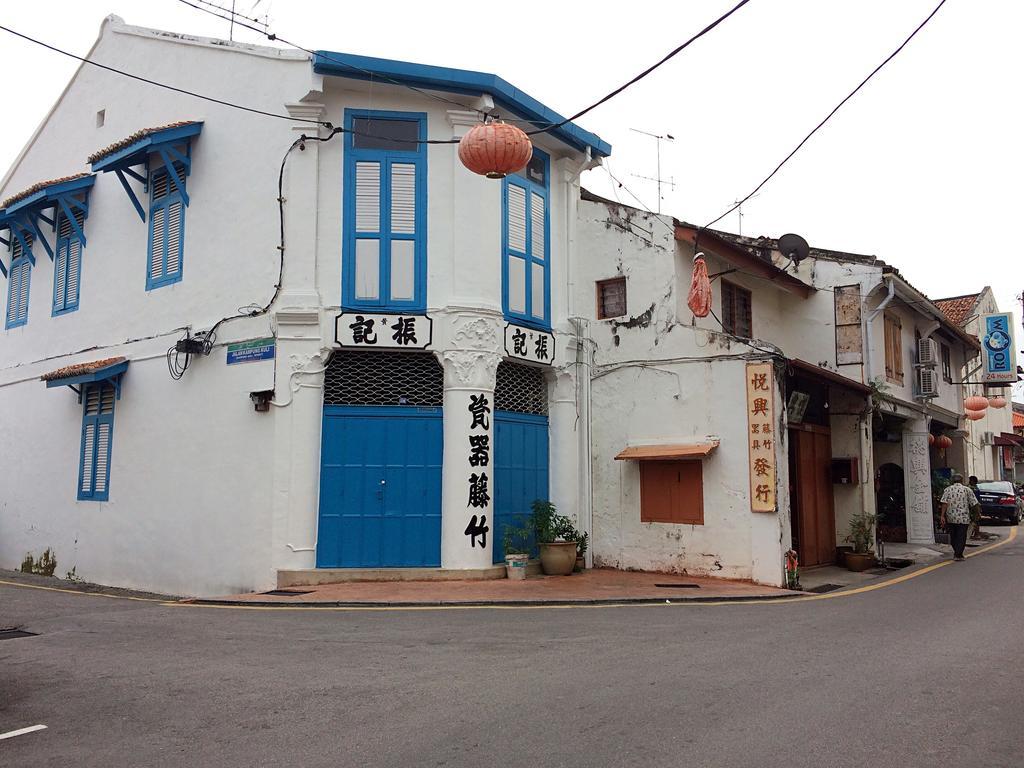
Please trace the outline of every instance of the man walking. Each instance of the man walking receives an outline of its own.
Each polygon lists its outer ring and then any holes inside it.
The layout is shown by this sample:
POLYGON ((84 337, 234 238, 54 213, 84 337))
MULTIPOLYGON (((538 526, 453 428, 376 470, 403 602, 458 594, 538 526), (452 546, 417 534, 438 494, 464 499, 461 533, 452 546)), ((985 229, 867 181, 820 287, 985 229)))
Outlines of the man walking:
POLYGON ((971 510, 980 506, 971 488, 963 485, 964 476, 956 472, 952 477, 952 484, 945 489, 940 501, 940 525, 945 528, 949 533, 955 561, 963 561, 968 531, 971 521, 971 510))

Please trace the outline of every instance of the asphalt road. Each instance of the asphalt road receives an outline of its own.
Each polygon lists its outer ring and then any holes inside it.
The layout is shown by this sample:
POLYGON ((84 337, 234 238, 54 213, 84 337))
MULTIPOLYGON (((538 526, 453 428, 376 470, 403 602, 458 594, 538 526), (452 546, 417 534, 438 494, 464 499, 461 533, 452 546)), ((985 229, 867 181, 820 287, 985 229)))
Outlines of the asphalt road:
POLYGON ((1024 645, 1024 543, 1019 539, 1005 546, 884 589, 848 597, 790 604, 658 606, 508 610, 262 611, 182 607, 0 586, 0 624, 22 624, 39 636, 0 641, 0 734, 40 723, 47 729, 0 741, 1 766, 576 766, 811 766, 817 767, 1020 766, 1024 760, 1024 696, 1019 661, 1024 645))

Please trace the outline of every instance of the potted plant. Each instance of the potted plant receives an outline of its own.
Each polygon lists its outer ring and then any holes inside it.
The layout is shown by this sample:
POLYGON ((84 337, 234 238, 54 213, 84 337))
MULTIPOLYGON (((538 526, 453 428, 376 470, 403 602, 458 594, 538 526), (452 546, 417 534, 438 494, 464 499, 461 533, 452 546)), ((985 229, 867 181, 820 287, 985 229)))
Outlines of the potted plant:
POLYGON ((846 540, 853 545, 853 551, 845 553, 845 564, 848 569, 855 572, 862 572, 874 566, 876 558, 871 550, 874 529, 877 518, 874 514, 862 513, 853 517, 850 523, 849 530, 846 540))
POLYGON ((506 571, 507 578, 513 580, 525 580, 527 573, 527 567, 529 559, 529 529, 521 526, 508 525, 505 529, 503 538, 504 544, 506 571))
POLYGON ((577 549, 577 554, 574 572, 582 572, 585 568, 585 556, 589 543, 589 533, 584 532, 576 539, 577 549))
POLYGON ((575 530, 568 518, 557 514, 555 506, 547 501, 537 500, 533 503, 530 519, 530 526, 540 550, 540 559, 542 570, 545 575, 570 575, 575 567, 578 546, 576 540, 568 538, 575 534, 575 530))

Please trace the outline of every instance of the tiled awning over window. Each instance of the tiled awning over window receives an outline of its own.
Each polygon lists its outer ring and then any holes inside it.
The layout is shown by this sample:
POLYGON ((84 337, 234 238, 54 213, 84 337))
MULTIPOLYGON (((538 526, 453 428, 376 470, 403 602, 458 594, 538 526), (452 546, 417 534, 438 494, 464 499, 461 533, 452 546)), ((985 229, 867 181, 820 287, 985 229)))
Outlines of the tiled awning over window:
MULTIPOLYGON (((41 231, 40 220, 54 228, 61 210, 73 228, 83 247, 87 243, 81 224, 88 212, 88 194, 95 181, 95 176, 87 172, 75 175, 39 182, 4 200, 0 214, 0 231, 9 230, 9 239, 0 237, 0 243, 8 247, 14 238, 21 242, 22 251, 26 253, 34 266, 35 260, 29 247, 30 240, 41 244, 50 258, 54 259, 53 249, 41 231)), ((0 274, 7 276, 7 268, 0 261, 0 274)))
POLYGON ((186 176, 191 172, 191 140, 201 132, 204 123, 197 121, 181 121, 157 127, 142 129, 90 155, 88 159, 94 172, 115 172, 129 198, 144 223, 146 219, 145 212, 134 191, 129 184, 126 175, 143 184, 148 184, 148 175, 132 169, 136 166, 149 165, 150 155, 158 155, 175 187, 177 187, 184 205, 188 206, 189 200, 182 181, 179 185, 175 164, 183 168, 186 176))
POLYGON ((670 460, 701 459, 707 456, 719 446, 719 441, 708 441, 710 442, 667 444, 649 444, 633 445, 628 447, 615 456, 615 460, 670 460))
POLYGON ((121 377, 126 370, 130 361, 122 356, 118 356, 90 362, 78 363, 60 368, 42 375, 40 379, 45 382, 48 388, 63 386, 68 386, 79 391, 76 387, 83 384, 108 380, 112 380, 116 388, 119 398, 121 377))

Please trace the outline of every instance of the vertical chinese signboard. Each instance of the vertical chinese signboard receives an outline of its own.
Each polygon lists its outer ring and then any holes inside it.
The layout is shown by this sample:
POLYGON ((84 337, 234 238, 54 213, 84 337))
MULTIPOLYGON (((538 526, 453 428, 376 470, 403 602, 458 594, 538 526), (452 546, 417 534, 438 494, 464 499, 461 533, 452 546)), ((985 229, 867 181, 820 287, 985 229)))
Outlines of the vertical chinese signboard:
POLYGON ((1013 323, 1013 315, 1008 312, 981 315, 982 368, 981 379, 983 383, 1001 383, 1012 384, 1017 381, 1013 323))
POLYGON ((748 440, 751 508, 753 512, 776 512, 775 428, 774 409, 774 380, 772 363, 760 363, 747 363, 746 368, 747 423, 748 440))

